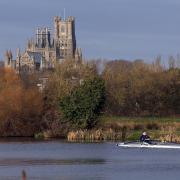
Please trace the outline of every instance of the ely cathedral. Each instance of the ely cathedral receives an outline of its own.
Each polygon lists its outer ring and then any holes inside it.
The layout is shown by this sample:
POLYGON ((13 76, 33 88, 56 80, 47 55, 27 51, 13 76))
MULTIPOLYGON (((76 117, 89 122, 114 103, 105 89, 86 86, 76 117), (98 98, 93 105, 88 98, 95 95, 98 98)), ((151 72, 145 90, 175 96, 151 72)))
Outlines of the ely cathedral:
POLYGON ((5 56, 5 67, 9 67, 14 69, 18 72, 32 72, 51 69, 54 68, 57 63, 61 63, 64 60, 68 59, 72 59, 77 63, 83 62, 82 61, 82 53, 80 48, 79 50, 76 46, 75 25, 75 21, 74 17, 68 17, 68 18, 64 20, 60 17, 55 17, 54 20, 54 32, 53 37, 49 28, 38 28, 36 31, 36 36, 35 38, 28 41, 27 46, 24 52, 22 54, 18 48, 16 54, 16 59, 13 59, 13 56, 11 51, 6 51, 5 56))

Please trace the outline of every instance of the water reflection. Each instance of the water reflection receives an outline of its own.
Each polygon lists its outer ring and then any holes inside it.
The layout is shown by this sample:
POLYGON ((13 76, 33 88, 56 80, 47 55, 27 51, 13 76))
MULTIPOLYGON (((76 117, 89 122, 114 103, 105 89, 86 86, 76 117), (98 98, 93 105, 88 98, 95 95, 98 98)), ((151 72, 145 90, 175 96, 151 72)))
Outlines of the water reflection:
POLYGON ((22 158, 24 159, 0 159, 0 166, 29 166, 42 165, 40 166, 49 165, 90 165, 105 164, 106 161, 103 159, 26 159, 22 158))

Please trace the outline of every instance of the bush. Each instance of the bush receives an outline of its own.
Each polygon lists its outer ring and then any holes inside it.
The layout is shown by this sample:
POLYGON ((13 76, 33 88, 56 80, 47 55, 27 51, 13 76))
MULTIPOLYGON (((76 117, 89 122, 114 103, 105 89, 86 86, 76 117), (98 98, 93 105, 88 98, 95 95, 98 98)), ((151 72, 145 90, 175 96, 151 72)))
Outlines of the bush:
POLYGON ((80 85, 77 89, 72 92, 70 96, 67 96, 63 98, 60 102, 60 111, 62 111, 65 118, 69 120, 72 124, 79 128, 91 128, 95 126, 97 122, 97 116, 100 112, 104 104, 105 98, 105 87, 104 82, 101 78, 97 77, 87 80, 85 80, 82 85, 80 85))

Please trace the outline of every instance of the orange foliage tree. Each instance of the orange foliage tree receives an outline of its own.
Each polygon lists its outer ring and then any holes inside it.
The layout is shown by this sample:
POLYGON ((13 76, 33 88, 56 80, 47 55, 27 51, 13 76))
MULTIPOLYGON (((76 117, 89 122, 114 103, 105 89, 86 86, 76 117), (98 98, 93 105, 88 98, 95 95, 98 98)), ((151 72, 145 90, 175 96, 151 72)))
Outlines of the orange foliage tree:
POLYGON ((22 82, 18 75, 12 70, 10 69, 1 69, 0 72, 0 135, 3 136, 33 136, 35 132, 39 132, 41 125, 41 120, 42 108, 43 104, 41 95, 39 92, 37 88, 33 87, 29 88, 25 88, 25 87, 22 82))

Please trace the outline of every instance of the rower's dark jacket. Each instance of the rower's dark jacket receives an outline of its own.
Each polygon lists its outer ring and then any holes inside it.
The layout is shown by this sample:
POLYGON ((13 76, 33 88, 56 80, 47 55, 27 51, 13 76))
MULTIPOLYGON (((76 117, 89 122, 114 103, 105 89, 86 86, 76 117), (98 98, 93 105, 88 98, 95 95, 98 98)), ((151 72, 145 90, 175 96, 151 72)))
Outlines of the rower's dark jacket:
POLYGON ((147 135, 141 135, 140 140, 142 142, 148 139, 149 139, 151 138, 147 135))

